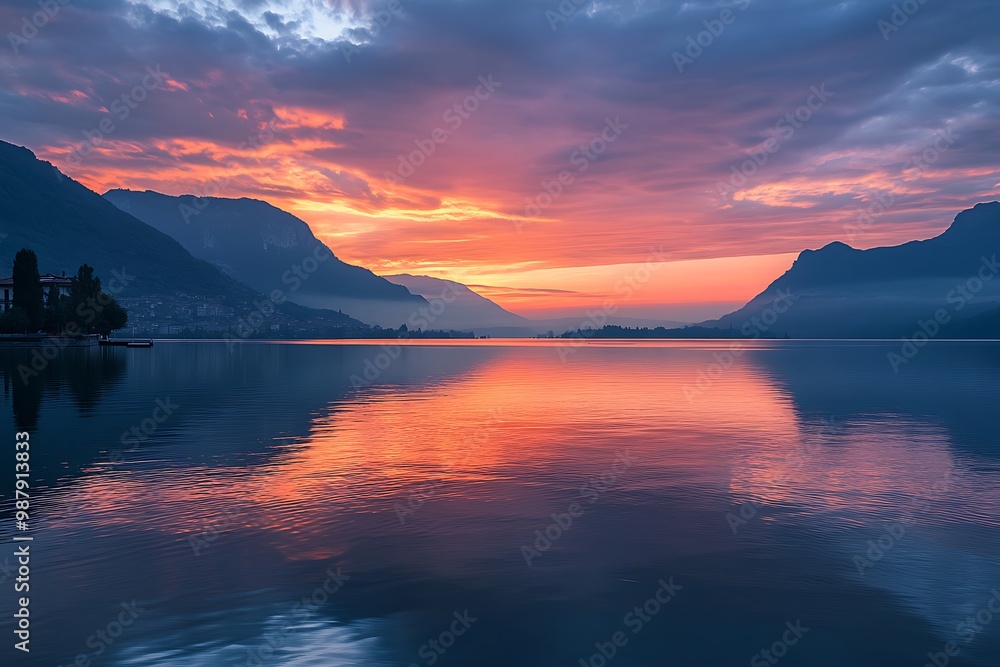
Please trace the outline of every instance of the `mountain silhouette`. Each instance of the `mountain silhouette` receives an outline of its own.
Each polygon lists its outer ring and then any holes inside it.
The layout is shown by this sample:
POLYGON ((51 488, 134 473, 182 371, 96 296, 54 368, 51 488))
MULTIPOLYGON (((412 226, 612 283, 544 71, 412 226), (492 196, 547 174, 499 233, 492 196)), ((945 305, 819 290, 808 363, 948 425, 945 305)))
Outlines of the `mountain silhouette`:
MULTIPOLYGON (((386 304, 385 309, 399 316, 426 304, 423 299, 363 268, 344 263, 314 235, 308 223, 261 200, 165 195, 157 192, 114 189, 103 195, 109 202, 176 240, 195 257, 209 262, 228 275, 264 293, 277 289, 285 290, 290 301, 311 307, 341 309, 366 321, 365 312, 378 306, 365 307, 362 303, 386 304)), ((397 327, 406 318, 390 323, 397 327)))
POLYGON ((532 321, 508 311, 489 299, 480 295, 465 285, 457 282, 423 275, 398 274, 385 276, 387 280, 406 287, 412 293, 421 295, 431 303, 440 314, 435 316, 435 326, 451 329, 462 329, 475 328, 476 332, 487 333, 496 336, 534 336, 537 328, 532 321))
MULTIPOLYGON (((443 302, 438 308, 441 312, 439 319, 442 327, 450 329, 474 329, 477 334, 486 334, 497 337, 532 337, 552 331, 557 334, 578 328, 582 325, 592 325, 590 318, 584 311, 576 317, 530 318, 512 313, 468 286, 457 282, 433 277, 399 274, 385 276, 389 281, 406 286, 411 292, 424 296, 432 305, 437 301, 443 302)), ((609 324, 632 327, 673 327, 684 326, 683 322, 630 317, 610 313, 607 318, 609 324)))
MULTIPOLYGON (((207 297, 219 299, 241 315, 252 312, 256 304, 267 300, 264 295, 193 256, 174 239, 120 209, 96 193, 63 174, 50 163, 38 159, 29 149, 0 141, 0 218, 3 222, 0 239, 0 273, 11 275, 15 252, 24 247, 33 249, 38 256, 40 271, 72 274, 84 263, 91 265, 118 297, 170 296, 183 302, 195 302, 207 297)), ((327 310, 315 310, 285 302, 274 306, 286 319, 319 327, 362 327, 361 323, 343 314, 327 310)))
POLYGON ((895 246, 859 250, 839 242, 801 253, 790 269, 744 307, 704 326, 741 328, 754 321, 762 322, 773 335, 809 338, 872 338, 910 336, 924 329, 937 330, 936 336, 996 336, 1000 331, 1000 266, 996 265, 1000 250, 1000 202, 982 203, 960 213, 946 231, 933 238, 895 246), (784 312, 768 311, 784 298, 789 307, 779 306, 784 312), (939 330, 929 322, 937 319, 939 330))
POLYGON ((89 189, 58 171, 52 164, 40 160, 28 149, 0 141, 0 217, 4 220, 0 272, 10 276, 15 252, 22 247, 34 249, 39 258, 41 272, 73 272, 86 262, 107 282, 115 271, 134 276, 119 294, 126 296, 183 292, 189 295, 231 295, 247 298, 256 296, 252 291, 194 257, 173 239, 120 210, 89 189))

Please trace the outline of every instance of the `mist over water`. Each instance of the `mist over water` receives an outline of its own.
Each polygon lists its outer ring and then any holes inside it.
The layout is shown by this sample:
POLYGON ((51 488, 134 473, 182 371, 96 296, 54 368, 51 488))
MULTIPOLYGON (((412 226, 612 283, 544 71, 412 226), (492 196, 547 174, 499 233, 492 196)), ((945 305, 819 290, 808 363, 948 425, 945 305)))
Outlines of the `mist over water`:
MULTIPOLYGON (((981 615, 1000 588, 1000 462, 996 410, 1000 393, 1000 344, 932 342, 896 373, 886 358, 899 343, 770 341, 716 342, 599 341, 559 351, 565 340, 403 344, 389 356, 383 344, 265 343, 158 342, 154 349, 67 349, 26 385, 17 371, 29 352, 2 349, 4 433, 29 430, 32 444, 32 665, 69 665, 82 654, 90 665, 201 666, 476 665, 717 665, 922 666, 954 641, 950 665, 989 667, 1000 664, 1000 614, 981 615)), ((0 597, 0 632, 10 638, 13 593, 0 597)), ((5 521, 0 566, 13 557, 9 521, 5 521)), ((11 482, 4 484, 3 517, 13 515, 11 482)))

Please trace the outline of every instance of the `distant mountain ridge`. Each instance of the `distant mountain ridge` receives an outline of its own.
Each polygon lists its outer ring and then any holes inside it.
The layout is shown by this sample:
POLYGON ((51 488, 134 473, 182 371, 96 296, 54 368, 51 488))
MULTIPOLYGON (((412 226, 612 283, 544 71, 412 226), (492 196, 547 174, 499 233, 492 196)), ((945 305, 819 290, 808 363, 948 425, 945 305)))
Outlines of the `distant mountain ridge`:
POLYGON ((510 312, 461 283, 428 276, 417 276, 409 274, 397 274, 383 277, 396 284, 404 286, 413 293, 421 295, 433 305, 437 304, 440 313, 435 316, 434 326, 461 329, 473 326, 476 331, 489 333, 493 335, 533 335, 534 331, 530 320, 510 312))
MULTIPOLYGON (((384 276, 389 280, 405 286, 413 293, 422 295, 433 304, 437 301, 441 301, 439 321, 449 328, 461 329, 472 328, 478 333, 499 337, 532 337, 552 331, 555 335, 585 325, 594 328, 585 312, 575 317, 533 319, 512 313, 464 284, 439 278, 406 274, 384 276)), ((623 326, 683 326, 681 322, 608 315, 608 321, 612 324, 623 326)))
MULTIPOLYGON (((120 271, 134 276, 116 296, 174 295, 181 302, 189 298, 225 300, 238 316, 247 313, 247 306, 278 288, 290 302, 278 308, 295 321, 361 327, 359 320, 394 328, 432 312, 444 288, 455 299, 438 304, 429 328, 518 336, 542 333, 558 320, 534 320, 512 313, 462 284, 431 277, 402 274, 385 278, 341 261, 314 235, 305 222, 260 200, 209 198, 195 206, 195 197, 172 197, 149 191, 111 190, 102 198, 21 147, 0 140, 0 233, 0 272, 9 275, 15 251, 26 246, 37 251, 42 272, 72 271, 87 262, 103 277, 120 271), (200 212, 185 219, 182 204, 200 212)), ((765 322, 767 335, 809 338, 893 338, 913 335, 920 323, 944 314, 941 337, 1000 337, 1000 202, 982 203, 958 214, 948 229, 934 238, 861 251, 839 242, 802 252, 791 268, 741 309, 699 326, 739 330, 749 322, 765 322), (777 313, 773 304, 783 298, 790 305, 777 313)))
POLYGON ((36 250, 42 272, 74 272, 83 262, 94 266, 98 275, 108 277, 124 268, 136 277, 125 285, 121 295, 182 292, 193 295, 215 295, 236 294, 242 297, 254 297, 251 290, 191 256, 183 247, 171 238, 123 212, 79 183, 62 174, 50 163, 37 159, 29 149, 0 141, 0 217, 3 234, 3 252, 0 256, 0 273, 11 274, 14 253, 23 246, 36 250))
MULTIPOLYGON (((174 325, 197 327, 197 304, 220 303, 232 311, 227 324, 216 320, 217 332, 223 331, 267 302, 265 295, 228 276, 206 262, 192 256, 177 241, 123 211, 93 191, 58 171, 52 164, 38 159, 31 150, 0 140, 0 232, 0 273, 10 276, 14 255, 22 246, 36 251, 41 272, 73 272, 84 263, 91 265, 107 287, 115 276, 115 298, 150 298, 161 303, 160 316, 174 325), (189 317, 184 323, 176 316, 189 317)), ((318 331, 326 327, 348 327, 361 331, 363 324, 341 313, 325 310, 313 310, 289 303, 277 303, 275 317, 262 325, 295 324, 318 331)), ((132 309, 129 323, 141 322, 148 314, 132 309)))
POLYGON ((1000 279, 995 261, 1000 254, 1000 202, 982 203, 958 214, 951 226, 937 237, 896 246, 859 250, 837 241, 820 249, 803 251, 790 269, 744 307, 717 320, 702 324, 719 328, 740 327, 756 318, 761 318, 781 294, 794 294, 794 302, 785 313, 769 315, 774 334, 795 337, 819 338, 826 337, 890 338, 912 335, 921 322, 943 310, 948 320, 940 335, 971 335, 970 331, 989 332, 990 312, 1000 313, 1000 279))
POLYGON ((293 289, 288 298, 298 302, 297 295, 393 301, 418 304, 423 301, 402 287, 383 279, 366 269, 343 262, 314 235, 308 224, 296 217, 263 201, 251 199, 199 198, 189 195, 175 197, 152 191, 113 189, 103 195, 109 202, 176 240, 194 256, 211 263, 230 276, 266 293, 276 288, 293 289))

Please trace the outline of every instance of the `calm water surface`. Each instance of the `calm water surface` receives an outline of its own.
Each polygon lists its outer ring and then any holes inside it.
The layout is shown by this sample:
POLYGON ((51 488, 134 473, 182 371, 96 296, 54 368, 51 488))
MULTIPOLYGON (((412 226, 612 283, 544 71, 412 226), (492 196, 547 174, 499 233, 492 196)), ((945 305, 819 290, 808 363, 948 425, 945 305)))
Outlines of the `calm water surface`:
MULTIPOLYGON (((747 342, 733 357, 726 342, 603 342, 567 349, 548 341, 457 345, 283 344, 159 343, 152 350, 68 349, 25 386, 17 370, 29 351, 0 350, 4 380, 2 416, 12 479, 14 430, 30 430, 33 474, 32 653, 17 664, 182 667, 253 665, 295 666, 694 665, 922 666, 953 642, 949 665, 1000 666, 1000 601, 1000 344, 934 342, 895 374, 885 357, 898 343, 747 342)), ((0 608, 4 656, 12 656, 12 483, 4 482, 0 608)))

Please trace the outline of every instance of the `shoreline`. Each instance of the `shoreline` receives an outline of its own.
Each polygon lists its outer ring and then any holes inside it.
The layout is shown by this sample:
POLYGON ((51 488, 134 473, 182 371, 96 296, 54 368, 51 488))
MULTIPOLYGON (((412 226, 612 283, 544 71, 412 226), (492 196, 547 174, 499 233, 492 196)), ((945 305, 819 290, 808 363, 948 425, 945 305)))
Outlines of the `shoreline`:
POLYGON ((19 347, 33 347, 56 346, 61 348, 68 347, 99 347, 99 339, 97 335, 89 335, 85 337, 55 336, 38 334, 0 334, 0 347, 14 348, 19 347))

